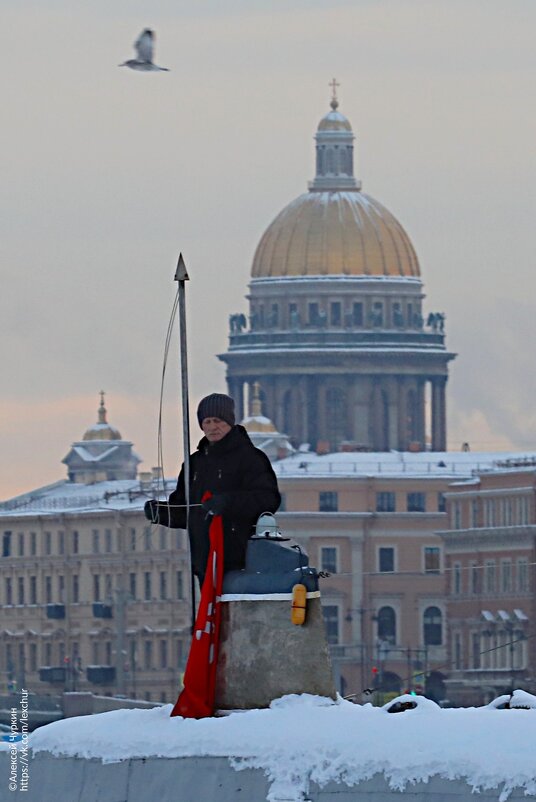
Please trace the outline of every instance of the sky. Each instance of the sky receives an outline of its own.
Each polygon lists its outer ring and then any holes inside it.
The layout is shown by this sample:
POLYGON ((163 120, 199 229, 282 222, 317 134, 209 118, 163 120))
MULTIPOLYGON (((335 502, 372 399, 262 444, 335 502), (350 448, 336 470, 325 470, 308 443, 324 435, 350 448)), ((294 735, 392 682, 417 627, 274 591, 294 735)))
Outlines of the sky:
MULTIPOLYGON (((165 338, 176 289, 173 279, 179 251, 191 276, 186 289, 192 441, 197 442, 196 406, 203 394, 226 390, 224 366, 214 355, 226 351, 229 313, 248 311, 245 298, 254 250, 265 228, 285 205, 303 192, 314 173, 314 132, 329 107, 331 78, 339 80, 340 110, 350 119, 356 138, 356 171, 365 192, 384 204, 406 228, 419 257, 426 295, 425 310, 446 313, 447 346, 459 355, 451 365, 448 389, 448 442, 455 451, 466 440, 474 450, 533 450, 536 446, 535 378, 531 353, 536 332, 533 228, 536 201, 536 55, 533 42, 536 6, 533 0, 313 0, 171 0, 95 2, 0 0, 7 36, 0 53, 2 116, 0 208, 1 332, 0 499, 65 477, 61 459, 96 419, 100 390, 105 389, 109 420, 143 457, 142 471, 157 465, 157 423, 165 338), (137 73, 117 65, 133 55, 132 43, 146 25, 156 31, 155 63, 171 68, 169 73, 137 73)), ((175 329, 166 370, 163 437, 166 474, 173 475, 182 461, 178 337, 175 329)))
MULTIPOLYGON (((326 789, 326 797, 340 794, 376 775, 383 775, 390 789, 426 796, 426 790, 413 784, 441 778, 462 783, 443 789, 460 799, 465 780, 472 792, 487 791, 486 798, 508 799, 513 791, 517 797, 536 794, 536 773, 533 744, 536 733, 536 697, 522 690, 515 690, 512 705, 529 709, 497 709, 493 706, 443 709, 423 696, 402 695, 383 707, 354 704, 339 697, 337 701, 309 694, 289 695, 273 700, 269 708, 230 712, 227 716, 198 719, 170 717, 172 704, 150 709, 122 709, 99 714, 67 718, 36 729, 26 741, 32 751, 55 755, 98 759, 108 763, 144 757, 228 756, 232 769, 261 769, 269 783, 267 799, 299 802, 315 792, 314 783, 326 789), (415 708, 394 714, 387 711, 397 701, 414 704, 415 708)), ((57 775, 70 789, 81 781, 72 764, 63 764, 57 775)), ((214 784, 214 771, 222 768, 206 761, 204 775, 211 777, 205 793, 211 794, 214 784)), ((185 784, 199 766, 184 762, 178 780, 185 784)), ((0 752, 16 746, 13 735, 0 742, 0 752)), ((124 774, 116 779, 116 786, 128 780, 124 774)), ((198 777, 201 798, 204 794, 203 779, 198 777)), ((503 696, 496 701, 504 703, 509 697, 503 696)))

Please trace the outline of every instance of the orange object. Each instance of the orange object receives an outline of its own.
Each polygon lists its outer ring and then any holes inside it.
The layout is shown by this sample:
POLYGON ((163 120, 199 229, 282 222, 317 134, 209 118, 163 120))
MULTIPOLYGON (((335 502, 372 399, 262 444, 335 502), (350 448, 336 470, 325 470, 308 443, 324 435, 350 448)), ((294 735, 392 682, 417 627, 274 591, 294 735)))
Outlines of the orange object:
POLYGON ((291 622, 296 625, 303 625, 306 617, 306 603, 307 590, 305 585, 299 583, 293 586, 293 595, 291 611, 291 622))

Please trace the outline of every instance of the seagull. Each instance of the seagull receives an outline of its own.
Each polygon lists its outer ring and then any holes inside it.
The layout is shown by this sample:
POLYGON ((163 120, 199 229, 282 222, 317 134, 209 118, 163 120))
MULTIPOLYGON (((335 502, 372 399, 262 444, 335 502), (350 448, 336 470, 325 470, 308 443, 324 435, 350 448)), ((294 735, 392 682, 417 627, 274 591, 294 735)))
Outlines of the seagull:
POLYGON ((134 47, 137 53, 137 58, 128 60, 118 66, 126 66, 132 69, 142 71, 169 71, 169 69, 155 65, 152 60, 153 54, 154 34, 152 30, 146 28, 142 32, 134 44, 134 47))

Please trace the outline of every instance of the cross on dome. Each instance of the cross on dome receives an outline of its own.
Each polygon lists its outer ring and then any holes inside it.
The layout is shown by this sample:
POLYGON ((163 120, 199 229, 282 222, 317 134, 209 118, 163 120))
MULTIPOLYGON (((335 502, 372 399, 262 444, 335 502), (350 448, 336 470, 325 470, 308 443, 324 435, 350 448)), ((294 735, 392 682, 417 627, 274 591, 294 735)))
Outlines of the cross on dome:
POLYGON ((332 109, 335 110, 337 109, 339 104, 337 96, 337 87, 340 87, 340 82, 339 84, 334 77, 331 82, 327 85, 332 88, 332 96, 330 104, 332 109))

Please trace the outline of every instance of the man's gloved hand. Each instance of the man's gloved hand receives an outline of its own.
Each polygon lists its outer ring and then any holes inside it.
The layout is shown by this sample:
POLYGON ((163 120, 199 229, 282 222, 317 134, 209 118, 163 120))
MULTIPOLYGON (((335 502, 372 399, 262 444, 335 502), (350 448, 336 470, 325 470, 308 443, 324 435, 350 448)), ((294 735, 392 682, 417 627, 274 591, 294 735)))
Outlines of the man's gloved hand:
POLYGON ((155 499, 151 499, 146 502, 144 506, 144 514, 147 519, 152 523, 157 523, 159 519, 158 503, 155 499))
POLYGON ((224 512, 228 505, 229 501, 228 495, 223 493, 215 494, 210 498, 202 503, 203 509, 211 516, 216 515, 220 515, 224 512))

